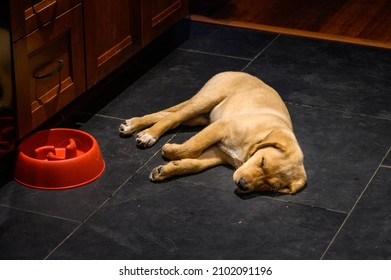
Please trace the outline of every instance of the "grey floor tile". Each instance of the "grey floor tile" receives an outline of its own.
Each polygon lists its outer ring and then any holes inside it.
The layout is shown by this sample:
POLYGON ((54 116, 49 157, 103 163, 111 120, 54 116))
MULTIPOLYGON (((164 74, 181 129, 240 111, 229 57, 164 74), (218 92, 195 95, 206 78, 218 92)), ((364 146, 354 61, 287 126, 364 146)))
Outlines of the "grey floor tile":
POLYGON ((380 168, 373 180, 354 209, 328 251, 324 259, 333 259, 376 260, 380 259, 391 260, 391 238, 390 234, 391 228, 391 206, 390 202, 391 198, 391 168, 380 168))
POLYGON ((0 259, 5 260, 20 260, 43 259, 61 242, 73 231, 79 226, 78 222, 60 219, 35 213, 27 212, 7 207, 0 206, 0 259))

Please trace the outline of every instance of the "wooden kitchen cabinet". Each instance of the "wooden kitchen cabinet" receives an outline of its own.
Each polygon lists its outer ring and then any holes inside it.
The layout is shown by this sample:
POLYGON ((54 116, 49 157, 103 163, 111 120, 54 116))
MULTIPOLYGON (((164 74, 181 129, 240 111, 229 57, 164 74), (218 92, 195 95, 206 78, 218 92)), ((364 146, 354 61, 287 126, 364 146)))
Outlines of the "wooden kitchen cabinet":
POLYGON ((188 12, 188 0, 28 0, 8 0, 10 15, 13 67, 17 138, 21 139, 77 98, 127 61, 134 55, 185 16, 188 12))
POLYGON ((17 128, 19 138, 24 136, 66 106, 85 90, 84 50, 83 35, 82 6, 80 4, 45 24, 39 28, 13 43, 14 63, 14 73, 16 98, 17 128))

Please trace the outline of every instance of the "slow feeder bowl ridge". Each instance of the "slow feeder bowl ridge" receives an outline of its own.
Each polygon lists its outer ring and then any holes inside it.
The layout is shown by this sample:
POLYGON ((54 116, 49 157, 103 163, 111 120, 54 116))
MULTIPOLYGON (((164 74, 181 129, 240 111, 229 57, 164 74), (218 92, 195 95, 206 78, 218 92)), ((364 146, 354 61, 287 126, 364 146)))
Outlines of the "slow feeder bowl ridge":
POLYGON ((26 186, 41 189, 65 189, 77 187, 84 185, 93 181, 101 176, 105 168, 105 164, 98 144, 94 137, 84 131, 72 129, 58 128, 39 132, 29 137, 20 144, 18 148, 18 155, 16 161, 14 172, 14 179, 18 182, 26 186))

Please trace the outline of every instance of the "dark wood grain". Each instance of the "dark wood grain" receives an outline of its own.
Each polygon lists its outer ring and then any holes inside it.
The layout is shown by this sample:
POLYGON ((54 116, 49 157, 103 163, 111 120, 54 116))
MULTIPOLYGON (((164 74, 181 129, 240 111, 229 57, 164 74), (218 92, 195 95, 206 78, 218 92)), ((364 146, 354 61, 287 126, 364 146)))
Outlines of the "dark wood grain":
POLYGON ((211 10, 210 6, 204 9, 200 3, 192 11, 192 19, 195 20, 238 26, 283 33, 294 34, 356 43, 391 48, 391 0, 335 0, 331 1, 323 0, 316 1, 310 0, 298 0, 294 1, 286 0, 229 0, 211 10))

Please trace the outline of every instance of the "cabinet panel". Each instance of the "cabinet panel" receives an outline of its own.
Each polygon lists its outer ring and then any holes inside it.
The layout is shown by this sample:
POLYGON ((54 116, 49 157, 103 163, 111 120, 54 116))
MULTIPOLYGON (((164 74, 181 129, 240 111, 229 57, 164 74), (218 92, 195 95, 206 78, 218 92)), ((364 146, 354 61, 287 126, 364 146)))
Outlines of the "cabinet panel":
POLYGON ((131 57, 136 51, 140 49, 140 33, 138 21, 140 17, 139 12, 140 6, 138 0, 113 0, 109 1, 103 0, 84 0, 85 32, 87 80, 87 87, 91 87, 131 57))
POLYGON ((41 26, 72 7, 81 2, 81 0, 19 0, 15 1, 9 1, 12 23, 12 36, 13 42, 17 40, 41 26))
POLYGON ((15 60, 14 59, 17 116, 19 137, 22 137, 67 105, 85 90, 85 80, 83 35, 82 8, 81 4, 44 25, 39 29, 31 33, 13 44, 15 60))
POLYGON ((188 14, 188 1, 186 0, 141 0, 142 6, 142 45, 144 46, 149 43, 154 39, 165 31, 175 23, 181 19, 188 14))

